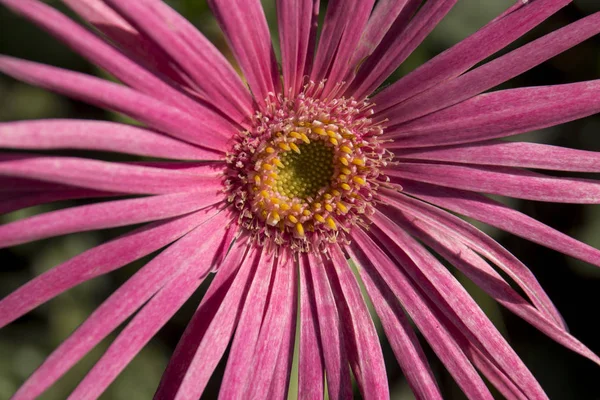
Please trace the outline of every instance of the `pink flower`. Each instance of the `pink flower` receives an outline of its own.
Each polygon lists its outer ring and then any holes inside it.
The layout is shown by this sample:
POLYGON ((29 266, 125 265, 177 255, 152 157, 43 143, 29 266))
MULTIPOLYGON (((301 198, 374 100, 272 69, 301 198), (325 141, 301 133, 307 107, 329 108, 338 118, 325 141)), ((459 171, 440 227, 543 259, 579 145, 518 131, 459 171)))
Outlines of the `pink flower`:
POLYGON ((390 397, 379 340, 363 296, 370 297, 398 361, 417 399, 442 398, 408 316, 470 399, 492 399, 478 371, 508 398, 546 398, 539 383, 457 280, 424 245, 449 261, 501 304, 556 341, 600 365, 600 359, 568 333, 561 316, 527 267, 483 232, 451 213, 464 215, 593 264, 600 265, 600 252, 483 195, 494 194, 537 201, 600 204, 600 184, 593 180, 550 177, 527 169, 600 172, 599 153, 497 139, 578 119, 600 111, 600 81, 484 92, 600 32, 600 14, 594 14, 481 65, 475 66, 522 36, 571 1, 567 0, 522 0, 471 36, 379 92, 375 92, 453 6, 457 0, 418 1, 330 0, 317 44, 318 0, 277 0, 281 54, 281 74, 259 0, 208 0, 243 73, 247 87, 224 57, 192 25, 159 0, 63 0, 96 30, 91 32, 38 0, 0 0, 4 5, 36 23, 118 79, 123 84, 5 56, 0 57, 0 71, 21 80, 133 117, 146 127, 98 121, 54 120, 0 123, 0 147, 29 150, 68 149, 102 150, 181 161, 121 162, 10 152, 0 156, 0 183, 13 191, 0 199, 1 212, 67 199, 92 198, 106 201, 36 215, 0 226, 0 246, 4 247, 75 232, 147 223, 127 234, 85 252, 30 281, 0 301, 0 327, 74 286, 165 248, 109 298, 35 371, 14 396, 15 400, 36 398, 121 323, 134 316, 72 394, 72 399, 97 398, 210 274, 216 274, 164 373, 155 398, 198 399, 227 348, 231 346, 220 394, 222 398, 286 398, 296 327, 299 323, 299 397, 323 398, 325 383, 331 399, 352 397, 351 372, 366 400, 390 397), (359 266, 356 275, 349 265, 348 258, 359 266), (358 275, 367 290, 361 294, 358 275), (511 288, 514 282, 526 296, 511 288))

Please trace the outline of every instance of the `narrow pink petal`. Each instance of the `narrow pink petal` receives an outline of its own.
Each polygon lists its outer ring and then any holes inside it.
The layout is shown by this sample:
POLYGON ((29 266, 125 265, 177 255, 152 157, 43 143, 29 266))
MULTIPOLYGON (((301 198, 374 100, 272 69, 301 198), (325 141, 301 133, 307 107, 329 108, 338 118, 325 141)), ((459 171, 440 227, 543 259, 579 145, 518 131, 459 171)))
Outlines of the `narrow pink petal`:
POLYGON ((388 120, 387 124, 391 126, 406 122, 458 103, 479 94, 523 73, 586 40, 600 32, 600 13, 596 13, 580 20, 517 49, 461 76, 441 83, 424 92, 406 101, 379 114, 377 118, 384 118, 388 120))
MULTIPOLYGON (((356 98, 363 98, 369 95, 391 75, 421 43, 454 6, 458 0, 441 0, 437 1, 426 1, 405 29, 398 34, 395 30, 390 31, 375 50, 361 65, 352 84, 347 93, 356 98)), ((418 4, 414 4, 415 9, 418 4)))
POLYGON ((364 281, 372 280, 375 285, 385 292, 391 290, 398 299, 447 369, 468 398, 474 400, 493 399, 486 386, 472 365, 445 326, 441 325, 433 311, 429 308, 422 294, 417 291, 401 269, 397 267, 369 237, 361 229, 354 229, 352 233, 353 241, 350 246, 352 258, 362 267, 358 269, 364 281))
POLYGON ((324 91, 324 95, 335 95, 338 88, 348 73, 357 66, 349 63, 362 35, 374 5, 375 0, 329 0, 327 9, 318 47, 312 76, 314 81, 326 79, 324 91))
POLYGON ((330 399, 347 399, 352 398, 352 390, 348 357, 345 348, 345 339, 342 324, 331 287, 325 270, 325 266, 320 256, 309 252, 308 257, 316 307, 316 314, 326 373, 327 390, 330 399))
POLYGON ((221 195, 209 190, 204 192, 195 192, 156 196, 134 199, 119 200, 75 207, 50 212, 33 216, 0 226, 0 248, 7 247, 42 239, 72 233, 130 225, 169 218, 185 214, 219 203, 223 200, 221 195))
POLYGON ((453 106, 418 119, 389 128, 384 136, 394 139, 394 144, 388 147, 399 148, 434 146, 474 142, 503 137, 548 127, 583 118, 600 112, 600 80, 596 80, 570 84, 503 90, 480 95, 453 106))
POLYGON ((198 399, 201 395, 215 368, 222 357, 231 339, 242 309, 246 289, 256 269, 256 249, 249 249, 246 240, 239 240, 235 244, 222 266, 218 269, 215 277, 197 310, 186 328, 164 373, 159 386, 155 395, 155 399, 173 398, 184 399, 198 399))
POLYGON ((95 399, 104 391, 145 345, 188 299, 196 290, 207 276, 213 267, 217 253, 222 243, 225 225, 228 218, 223 215, 218 215, 197 230, 203 232, 201 237, 196 236, 195 231, 189 236, 195 236, 196 241, 192 242, 186 241, 187 249, 180 250, 184 255, 170 262, 178 264, 178 270, 170 275, 166 284, 148 302, 135 316, 132 320, 121 332, 102 357, 94 366, 69 397, 71 399, 95 399))
POLYGON ((502 18, 494 20, 475 33, 446 51, 435 57, 419 68, 399 80, 375 96, 372 100, 383 110, 401 102, 442 82, 458 76, 481 61, 502 49, 532 29, 573 0, 535 0, 507 14, 502 18))
POLYGON ((191 83, 189 77, 169 63, 170 57, 147 37, 139 32, 121 17, 102 0, 61 0, 83 19, 94 27, 114 43, 130 58, 164 80, 171 80, 183 86, 190 87, 191 83))
POLYGON ((386 200, 397 209, 383 210, 389 218, 403 217, 400 211, 407 212, 411 215, 416 215, 439 229, 451 229, 453 236, 490 260, 506 273, 510 278, 514 280, 517 284, 531 300, 534 305, 553 322, 566 329, 560 314, 531 271, 507 250, 491 238, 467 222, 444 211, 404 195, 398 195, 391 192, 387 192, 386 200))
POLYGON ((310 271, 310 266, 307 255, 300 257, 300 337, 299 342, 300 346, 299 353, 298 397, 302 399, 322 399, 324 394, 324 368, 323 351, 320 336, 317 315, 317 307, 315 299, 315 294, 310 271))
POLYGON ((594 248, 570 237, 518 211, 512 209, 498 202, 476 193, 418 183, 406 180, 403 184, 405 192, 420 199, 483 222, 560 252, 582 260, 600 267, 600 250, 594 248))
POLYGON ((405 219, 405 227, 410 226, 409 232, 421 240, 439 254, 449 261, 477 285, 506 308, 523 319, 554 340, 573 351, 578 353, 600 365, 600 358, 562 328, 555 325, 554 321, 550 320, 544 315, 534 308, 524 299, 486 262, 479 256, 465 245, 454 239, 453 231, 446 229, 439 229, 415 219, 405 219))
POLYGON ((122 194, 84 189, 65 189, 52 191, 25 193, 17 193, 10 196, 0 196, 0 214, 8 213, 22 209, 42 204, 46 204, 66 200, 97 198, 120 196, 122 194))
POLYGON ((487 167, 408 163, 403 163, 399 169, 387 170, 389 176, 415 180, 454 188, 518 198, 541 201, 564 203, 591 204, 600 204, 600 182, 591 180, 568 178, 557 178, 522 170, 505 167, 487 167))
MULTIPOLYGON (((239 319, 238 327, 233 340, 228 361, 219 395, 220 398, 233 399, 243 397, 246 392, 248 381, 252 372, 250 367, 255 354, 261 326, 263 322, 271 285, 272 275, 277 265, 277 258, 271 253, 267 253, 263 250, 256 274, 248 291, 244 306, 239 319)), ((189 393, 190 389, 183 391, 183 384, 180 393, 189 393)), ((196 382, 183 382, 188 385, 196 382)))
POLYGON ((441 147, 402 149, 394 149, 393 151, 396 157, 410 159, 441 161, 456 163, 542 169, 562 171, 587 172, 600 172, 600 152, 585 151, 536 143, 518 142, 507 142, 494 140, 486 142, 441 147))
POLYGON ((365 399, 384 399, 389 398, 389 390, 386 371, 379 339, 356 278, 339 246, 332 246, 330 254, 333 268, 329 269, 331 285, 341 314, 350 361, 353 366, 354 375, 361 389, 362 394, 365 399), (351 340, 352 344, 348 345, 351 340))
POLYGON ((542 398, 546 397, 540 385, 514 351, 471 297, 446 268, 431 254, 397 225, 399 220, 391 221, 378 212, 372 218, 374 224, 382 231, 374 230, 375 235, 414 281, 453 324, 462 331, 470 341, 475 343, 487 352, 502 371, 508 375, 513 382, 525 392, 536 398, 542 398))
POLYGON ((155 194, 192 191, 202 188, 216 192, 222 187, 220 172, 214 165, 207 165, 202 175, 156 168, 79 158, 11 154, 0 155, 0 176, 18 177, 34 179, 98 190, 137 194, 155 194))
POLYGON ((76 149, 118 152, 143 156, 184 160, 214 160, 221 159, 222 155, 139 127, 104 121, 74 120, 37 120, 0 123, 0 147, 18 149, 34 149, 38 150, 61 149, 76 149))
POLYGON ((316 15, 312 13, 316 9, 318 13, 319 0, 277 0, 277 11, 279 35, 281 50, 284 93, 293 99, 300 91, 309 59, 309 53, 314 52, 314 42, 310 42, 313 34, 312 27, 316 22, 316 15))
POLYGON ((396 298, 382 282, 375 283, 371 275, 360 271, 367 292, 381 321, 383 328, 398 362, 411 388, 417 399, 443 399, 429 364, 417 337, 404 311, 399 304, 396 298))
POLYGON ((14 400, 35 398, 49 387, 74 365, 98 343, 136 311, 176 275, 178 271, 188 270, 195 260, 195 255, 210 248, 211 242, 204 239, 226 222, 222 218, 217 216, 197 228, 161 253, 140 270, 114 293, 66 340, 52 353, 19 390, 15 395, 14 400))
POLYGON ((251 95, 229 63, 217 48, 209 41, 188 21, 162 1, 125 2, 121 1, 107 0, 107 3, 136 28, 154 41, 170 57, 170 61, 177 63, 186 74, 192 78, 195 85, 206 99, 226 116, 239 123, 248 122, 253 113, 252 100, 251 95))
POLYGON ((104 69, 129 86, 165 103, 196 115, 203 115, 207 110, 196 102, 137 64, 124 55, 118 50, 53 8, 36 0, 0 0, 1 3, 9 7, 14 11, 33 21, 95 64, 104 69))
POLYGON ((165 133, 178 138, 198 145, 202 147, 222 152, 228 148, 227 141, 236 131, 234 127, 218 115, 207 110, 201 115, 193 115, 168 105, 161 101, 120 85, 87 75, 5 56, 0 56, 0 71, 30 84, 38 86, 105 108, 125 114, 165 133))
POLYGON ((145 256, 167 245, 185 234, 203 222, 207 217, 207 210, 188 215, 147 225, 126 234, 118 238, 86 251, 38 276, 10 294, 0 301, 0 327, 4 326, 49 300, 69 289, 81 283, 119 268, 145 256))
POLYGON ((253 362, 249 365, 253 366, 244 393, 252 399, 279 398, 287 398, 287 390, 289 383, 290 365, 278 365, 278 359, 282 357, 291 360, 290 356, 293 352, 293 343, 289 339, 295 332, 295 327, 297 304, 297 267, 291 255, 283 253, 275 267, 273 283, 269 295, 269 302, 260 330, 256 345, 253 362), (278 375, 277 366, 284 367, 283 382, 276 382, 274 378, 278 375), (273 386, 278 386, 284 388, 285 393, 279 393, 275 395, 270 391, 273 386))
POLYGON ((272 94, 279 93, 279 75, 277 63, 271 41, 270 33, 260 0, 207 0, 247 80, 255 99, 260 105, 264 105, 265 99, 272 94))
POLYGON ((358 66, 365 59, 371 55, 390 30, 399 35, 405 29, 409 21, 422 2, 422 0, 382 0, 377 2, 370 16, 366 26, 351 60, 350 65, 358 66))

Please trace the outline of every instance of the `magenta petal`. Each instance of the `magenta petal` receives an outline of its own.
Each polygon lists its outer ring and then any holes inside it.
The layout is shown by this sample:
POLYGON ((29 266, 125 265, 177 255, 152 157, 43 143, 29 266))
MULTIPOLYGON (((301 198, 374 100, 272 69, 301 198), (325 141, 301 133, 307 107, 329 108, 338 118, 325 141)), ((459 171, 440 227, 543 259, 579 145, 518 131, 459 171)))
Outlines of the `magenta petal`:
POLYGON ((201 395, 213 372, 224 353, 230 341, 239 318, 243 304, 246 288, 250 285, 249 281, 256 269, 256 251, 248 247, 246 240, 239 240, 229 253, 223 265, 219 268, 215 277, 197 310, 186 328, 164 373, 159 386, 155 395, 155 399, 173 398, 182 399, 198 399, 201 395))
POLYGON ((151 224, 128 233, 118 238, 91 249, 53 268, 23 285, 0 301, 0 326, 4 326, 40 305, 63 292, 81 283, 114 270, 143 257, 169 244, 200 224, 206 219, 207 211, 201 211, 190 215, 151 224))
POLYGON ((204 192, 196 192, 157 196, 135 199, 118 200, 69 208, 50 212, 30 217, 0 226, 0 248, 12 246, 45 238, 63 235, 70 233, 124 226, 169 218, 189 213, 204 208, 222 201, 222 197, 213 191, 204 192))
POLYGON ((495 141, 440 147, 403 149, 396 149, 392 150, 396 157, 411 159, 441 161, 456 163, 543 169, 563 171, 588 172, 600 172, 600 152, 584 151, 536 143, 518 142, 495 141))
POLYGON ((161 158, 200 160, 215 160, 223 158, 221 154, 197 147, 139 127, 104 121, 76 120, 38 120, 36 121, 25 121, 0 123, 0 147, 18 149, 34 149, 38 150, 61 149, 75 149, 107 151, 161 158))
POLYGON ((194 86, 198 88, 204 99, 217 108, 226 116, 240 124, 247 123, 253 113, 251 95, 229 63, 217 48, 213 45, 188 21, 167 5, 160 1, 139 2, 106 1, 110 5, 139 30, 144 33, 161 47, 170 58, 171 63, 176 62, 185 73, 193 79, 194 86))
POLYGON ((521 7, 513 10, 502 18, 496 19, 469 37, 432 59, 422 66, 399 80, 375 96, 373 100, 382 110, 399 103, 442 82, 458 76, 481 61, 505 47, 532 29, 573 0, 534 0, 521 7))
POLYGON ((129 88, 98 78, 83 74, 45 65, 4 56, 0 56, 0 71, 20 80, 105 108, 125 114, 150 126, 170 135, 212 150, 223 152, 228 148, 227 142, 237 129, 221 117, 207 109, 200 115, 193 115, 129 88))
POLYGON ((204 173, 195 170, 195 174, 164 169, 133 165, 78 158, 12 154, 0 154, 0 176, 5 175, 11 177, 22 177, 98 190, 135 194, 157 194, 192 191, 201 188, 205 191, 215 193, 220 189, 222 179, 213 164, 201 167, 204 173))
POLYGON ((330 399, 352 399, 352 391, 348 356, 344 346, 345 339, 342 325, 330 283, 325 270, 325 266, 321 257, 309 252, 308 257, 316 306, 318 326, 326 371, 326 378, 328 394, 330 399))
POLYGON ((34 373, 15 395, 15 399, 33 399, 43 392, 68 370, 98 343, 131 315, 176 275, 178 271, 188 271, 198 253, 214 245, 209 241, 204 240, 209 233, 216 230, 226 222, 221 215, 200 226, 161 253, 140 270, 114 293, 64 342, 46 360, 34 373))
POLYGON ((219 396, 226 399, 236 399, 244 396, 248 387, 250 375, 253 371, 249 368, 256 353, 256 347, 264 317, 271 288, 272 275, 277 266, 277 258, 271 253, 267 254, 264 250, 258 262, 258 268, 248 292, 239 320, 238 327, 234 337, 219 396))
POLYGON ((9 196, 0 196, 0 214, 9 213, 18 210, 42 204, 47 204, 59 201, 89 198, 101 198, 106 197, 121 196, 122 194, 107 192, 84 189, 64 189, 62 190, 32 192, 31 194, 19 193, 9 196))
POLYGON ((474 400, 493 399, 486 386, 456 342, 450 332, 438 322, 437 317, 428 306, 426 301, 404 274, 361 229, 355 229, 352 233, 354 241, 350 246, 352 258, 362 267, 359 271, 364 280, 371 279, 381 290, 393 292, 429 343, 468 398, 474 400))
POLYGON ((260 105, 264 105, 265 98, 279 92, 279 75, 277 63, 271 41, 270 33, 260 0, 209 0, 208 2, 247 80, 255 99, 260 105))
POLYGON ((569 178, 557 178, 522 170, 505 167, 494 167, 464 166, 417 163, 403 163, 399 168, 387 171, 389 176, 425 182, 437 185, 466 190, 524 199, 550 202, 584 204, 600 204, 600 181, 569 178))
POLYGON ((70 396, 70 399, 92 398, 100 395, 145 345, 188 299, 200 285, 214 266, 214 262, 223 239, 224 230, 229 218, 225 213, 218 215, 196 230, 189 234, 190 238, 184 237, 181 241, 185 241, 185 245, 171 262, 177 265, 177 270, 172 272, 165 281, 163 287, 156 293, 123 330, 70 396))
POLYGON ((291 255, 283 253, 276 265, 275 274, 269 296, 269 303, 261 327, 255 350, 253 366, 245 393, 254 399, 276 398, 281 399, 287 398, 287 390, 289 386, 289 373, 291 365, 286 363, 278 363, 279 358, 290 361, 293 353, 293 340, 290 340, 295 333, 297 302, 297 266, 291 255), (284 393, 276 393, 282 389, 284 393), (273 388, 280 389, 273 392, 273 388), (275 377, 279 377, 279 382, 275 377))
POLYGON ((415 120, 389 128, 384 136, 394 139, 394 144, 387 147, 394 148, 423 147, 467 143, 509 136, 542 128, 553 126, 585 117, 600 112, 600 79, 570 84, 502 90, 480 95, 453 106, 415 120))
POLYGON ((300 335, 299 344, 300 344, 299 357, 298 397, 304 399, 322 399, 324 394, 324 368, 323 351, 321 342, 317 317, 317 306, 315 300, 315 294, 310 270, 310 266, 307 255, 300 258, 300 335))
POLYGON ((494 87, 515 77, 593 36, 600 32, 600 13, 596 13, 580 20, 521 47, 482 66, 466 73, 459 77, 443 82, 416 96, 378 114, 378 118, 388 118, 387 124, 391 126, 417 118, 458 103, 494 87))
POLYGON ((389 398, 389 391, 385 366, 378 336, 366 305, 356 278, 340 248, 336 246, 332 248, 331 255, 333 268, 329 269, 330 280, 342 319, 349 356, 351 362, 353 366, 354 375, 360 386, 365 399, 384 399, 389 398))

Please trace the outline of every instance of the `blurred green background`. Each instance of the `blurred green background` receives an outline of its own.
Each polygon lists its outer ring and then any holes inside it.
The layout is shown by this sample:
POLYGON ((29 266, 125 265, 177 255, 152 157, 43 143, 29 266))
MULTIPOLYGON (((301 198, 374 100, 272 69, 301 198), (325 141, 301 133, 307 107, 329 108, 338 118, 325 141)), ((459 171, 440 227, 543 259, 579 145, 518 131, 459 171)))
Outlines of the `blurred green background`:
MULTIPOLYGON (((0 399, 8 398, 32 372, 110 293, 127 279, 146 259, 68 291, 0 331, 0 399)), ((484 228, 530 267, 562 313, 573 334, 594 351, 600 353, 600 335, 598 331, 600 272, 597 268, 495 230, 484 228)), ((464 278, 459 277, 533 372, 552 399, 600 399, 600 368, 556 344, 501 308, 464 278)), ((0 251, 0 297, 3 297, 33 277, 69 258, 120 233, 121 228, 103 231, 64 236, 0 251)), ((104 399, 151 399, 170 354, 202 295, 198 293, 135 359, 104 395, 104 399)), ((124 120, 119 116, 15 81, 0 75, 0 121, 48 118, 82 118, 124 120)), ((34 26, 0 7, 0 53, 103 76, 104 73, 34 26)), ((394 75, 401 76, 475 31, 512 4, 514 0, 462 0, 424 43, 394 75)), ((558 84, 600 78, 600 37, 596 37, 511 81, 501 87, 514 87, 558 84)), ((526 201, 506 200, 510 205, 541 221, 600 249, 600 207, 538 203, 526 201)), ((600 116, 595 116, 557 127, 518 136, 518 140, 529 140, 600 152, 600 116)), ((167 2, 184 14, 225 53, 229 53, 220 31, 203 0, 172 0, 167 2)), ((600 11, 598 0, 575 0, 572 4, 516 43, 513 48, 591 13, 600 11)), ((64 399, 116 336, 111 335, 41 398, 47 399, 64 399)), ((409 399, 413 398, 386 340, 382 338, 393 399, 409 399)), ((465 398, 425 343, 427 351, 445 398, 460 399, 465 398)), ((64 202, 57 205, 35 207, 0 217, 2 223, 74 203, 64 202)), ((274 0, 263 1, 274 38, 276 34, 274 0)), ((218 392, 219 380, 218 374, 207 389, 205 398, 215 398, 218 392)), ((58 1, 47 1, 62 9, 58 1)))

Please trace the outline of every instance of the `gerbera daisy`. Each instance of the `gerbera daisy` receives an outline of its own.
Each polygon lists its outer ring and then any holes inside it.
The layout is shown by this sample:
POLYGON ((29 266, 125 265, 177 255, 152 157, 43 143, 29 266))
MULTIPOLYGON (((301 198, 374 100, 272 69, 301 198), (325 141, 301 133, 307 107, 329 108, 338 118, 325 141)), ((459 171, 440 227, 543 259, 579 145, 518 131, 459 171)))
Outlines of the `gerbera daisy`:
POLYGON ((94 29, 85 28, 39 0, 0 0, 4 5, 31 20, 115 77, 120 83, 6 56, 0 57, 0 71, 14 78, 133 117, 144 127, 111 122, 71 120, 20 121, 0 124, 0 146, 9 149, 37 150, 78 149, 110 151, 175 161, 112 162, 39 153, 7 152, 0 157, 1 211, 7 212, 38 204, 82 198, 102 201, 28 217, 0 226, 0 246, 5 247, 70 233, 147 223, 124 235, 85 252, 33 279, 0 301, 0 327, 7 324, 68 289, 163 249, 113 294, 29 377, 13 398, 30 399, 39 396, 99 342, 130 318, 115 340, 71 395, 72 399, 97 398, 132 359, 212 273, 214 278, 178 345, 158 387, 155 398, 198 399, 228 347, 228 357, 220 391, 221 399, 287 397, 295 336, 299 331, 299 398, 350 398, 353 377, 364 399, 381 399, 390 397, 381 345, 366 302, 371 302, 398 361, 417 399, 442 398, 414 329, 419 330, 465 394, 472 399, 492 399, 483 376, 507 398, 547 398, 540 384, 459 282, 438 258, 446 259, 502 305, 559 343, 600 365, 600 358, 569 334, 561 316, 528 268, 489 236, 453 213, 478 220, 590 263, 600 266, 600 252, 493 200, 485 193, 548 202, 600 204, 600 183, 591 180, 552 177, 528 169, 600 173, 599 153, 497 139, 585 117, 600 111, 600 81, 493 91, 481 94, 600 32, 600 14, 594 14, 480 65, 563 7, 571 0, 520 1, 472 35, 384 89, 377 91, 458 0, 330 0, 318 35, 319 0, 277 0, 277 14, 281 51, 280 68, 259 0, 208 0, 243 75, 243 80, 219 51, 185 19, 160 0, 62 0, 94 29))

